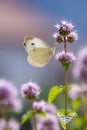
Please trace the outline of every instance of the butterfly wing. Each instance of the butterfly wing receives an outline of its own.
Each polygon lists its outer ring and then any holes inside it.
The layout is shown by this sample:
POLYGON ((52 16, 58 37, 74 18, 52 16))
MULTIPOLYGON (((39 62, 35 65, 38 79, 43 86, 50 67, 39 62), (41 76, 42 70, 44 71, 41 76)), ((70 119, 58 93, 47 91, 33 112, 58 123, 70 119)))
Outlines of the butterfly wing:
POLYGON ((53 54, 53 49, 51 48, 37 48, 35 49, 30 51, 28 57, 27 58, 29 63, 34 66, 38 67, 42 67, 46 64, 48 63, 48 62, 51 58, 53 54))

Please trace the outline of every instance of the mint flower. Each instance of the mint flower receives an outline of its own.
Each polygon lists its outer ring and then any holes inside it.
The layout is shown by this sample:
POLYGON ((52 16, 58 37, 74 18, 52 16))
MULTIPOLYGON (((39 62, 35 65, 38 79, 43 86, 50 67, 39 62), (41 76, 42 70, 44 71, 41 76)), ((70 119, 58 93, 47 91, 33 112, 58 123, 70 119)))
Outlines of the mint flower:
POLYGON ((72 32, 72 30, 74 27, 72 23, 64 20, 61 20, 62 25, 68 26, 68 27, 72 32))
POLYGON ((7 122, 7 120, 3 118, 1 119, 0 120, 0 130, 19 130, 20 128, 20 124, 14 119, 9 119, 7 122))
POLYGON ((87 97, 87 85, 85 84, 80 84, 82 85, 78 84, 74 84, 70 85, 73 87, 69 90, 69 95, 71 99, 84 98, 86 101, 87 97))
POLYGON ((47 103, 46 102, 45 111, 50 114, 54 114, 57 110, 57 108, 53 103, 49 104, 47 103))
POLYGON ((74 41, 78 40, 78 34, 74 31, 72 32, 67 36, 67 40, 69 43, 73 43, 74 41))
POLYGON ((41 91, 40 88, 36 83, 32 82, 28 82, 28 83, 23 84, 21 88, 21 92, 22 96, 28 99, 32 100, 38 97, 41 91))
POLYGON ((47 120, 43 119, 42 122, 38 122, 37 126, 38 130, 60 130, 60 127, 58 123, 58 119, 53 115, 49 114, 47 114, 48 119, 47 120))
POLYGON ((71 99, 76 99, 80 97, 81 95, 81 91, 82 91, 79 85, 77 84, 73 84, 71 85, 72 87, 69 91, 69 95, 71 99))
MULTIPOLYGON (((48 119, 46 119, 38 115, 36 116, 37 120, 37 126, 38 130, 60 130, 60 126, 59 126, 57 117, 54 115, 57 110, 56 106, 53 104, 48 104, 46 101, 45 104, 44 111, 46 112, 47 116, 48 119)), ((44 105, 43 104, 43 106, 44 106, 44 105)))
POLYGON ((54 26, 58 29, 58 31, 61 36, 65 36, 69 35, 72 30, 74 27, 71 23, 64 20, 63 21, 62 19, 61 24, 60 26, 57 22, 57 25, 54 26))
POLYGON ((61 24, 58 24, 58 23, 54 26, 56 27, 58 32, 54 33, 53 36, 56 40, 57 43, 64 43, 66 39, 66 43, 72 43, 77 40, 78 40, 78 35, 75 30, 74 32, 73 30, 74 26, 72 25, 73 24, 64 20, 63 21, 62 19, 61 24))
POLYGON ((61 43, 63 42, 63 38, 60 34, 56 33, 55 34, 54 32, 53 37, 56 38, 56 42, 61 43))
POLYGON ((81 49, 80 50, 77 55, 77 59, 74 66, 73 71, 73 75, 75 80, 83 83, 87 83, 87 47, 81 49))
POLYGON ((19 112, 22 110, 22 104, 19 98, 18 97, 18 91, 16 87, 15 88, 14 84, 9 81, 4 79, 0 79, 0 109, 2 109, 3 111, 3 109, 7 110, 11 109, 12 111, 19 112))
POLYGON ((33 104, 33 109, 36 111, 45 111, 45 106, 46 104, 43 100, 38 102, 34 101, 33 104))
POLYGON ((75 60, 75 55, 74 57, 73 53, 67 52, 65 53, 63 50, 62 52, 58 52, 55 56, 55 58, 58 62, 58 59, 62 64, 65 70, 67 70, 69 67, 71 62, 75 60))

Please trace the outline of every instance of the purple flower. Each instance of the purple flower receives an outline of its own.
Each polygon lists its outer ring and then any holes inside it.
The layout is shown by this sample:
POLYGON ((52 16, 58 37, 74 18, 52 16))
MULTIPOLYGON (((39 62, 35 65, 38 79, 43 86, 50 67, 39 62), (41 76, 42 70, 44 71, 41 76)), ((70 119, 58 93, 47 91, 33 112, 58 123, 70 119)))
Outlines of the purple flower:
POLYGON ((61 21, 62 25, 68 26, 68 27, 71 31, 74 27, 72 23, 64 20, 61 21))
POLYGON ((0 79, 0 100, 1 100, 14 97, 18 95, 18 92, 16 88, 11 82, 4 79, 0 79))
POLYGON ((46 112, 50 114, 54 114, 57 110, 57 107, 53 104, 52 103, 50 104, 46 103, 45 110, 46 112))
POLYGON ((15 119, 11 119, 7 121, 8 120, 2 119, 0 119, 0 130, 19 130, 20 126, 20 125, 15 119))
POLYGON ((72 62, 74 59, 75 61, 75 55, 74 57, 73 53, 67 52, 65 53, 63 50, 62 52, 58 52, 55 56, 55 59, 60 61, 63 62, 63 61, 72 62))
POLYGON ((69 43, 73 43, 74 41, 78 40, 78 34, 74 31, 72 32, 67 36, 67 40, 69 43))
POLYGON ((56 106, 53 104, 48 104, 46 101, 45 103, 45 107, 44 108, 46 109, 44 109, 47 115, 47 117, 48 119, 43 118, 43 117, 38 115, 36 116, 37 120, 37 126, 38 130, 60 130, 60 127, 58 123, 58 119, 57 118, 54 114, 57 110, 56 106))
POLYGON ((75 61, 75 64, 73 70, 73 75, 76 81, 81 81, 79 82, 87 83, 87 47, 84 48, 79 50, 81 51, 78 52, 76 63, 75 61))
POLYGON ((49 114, 47 114, 48 118, 49 119, 45 120, 46 119, 42 120, 42 122, 39 122, 37 125, 38 130, 60 130, 60 126, 59 126, 57 118, 53 115, 49 114))
POLYGON ((35 102, 37 101, 33 102, 33 109, 36 111, 45 111, 45 109, 46 103, 42 100, 43 101, 35 102))
POLYGON ((55 34, 54 32, 53 37, 56 38, 56 42, 58 43, 62 43, 63 42, 63 38, 60 34, 56 33, 55 34))
POLYGON ((61 27, 63 25, 64 26, 66 26, 71 30, 75 27, 72 25, 73 24, 69 22, 64 20, 61 20, 61 22, 62 25, 60 25, 58 23, 55 25, 54 26, 59 30, 61 27))
POLYGON ((76 99, 80 97, 81 97, 81 91, 82 91, 78 84, 74 84, 70 85, 73 87, 69 90, 69 95, 71 99, 76 99))
POLYGON ((32 100, 33 99, 37 98, 39 95, 41 91, 40 88, 36 83, 32 82, 28 82, 28 83, 23 84, 21 88, 21 93, 23 97, 27 98, 32 100))
POLYGON ((57 22, 57 25, 54 26, 57 28, 60 35, 65 36, 69 35, 72 30, 74 27, 71 23, 64 20, 63 21, 62 19, 61 24, 60 26, 57 22))
POLYGON ((53 36, 56 40, 57 43, 64 43, 65 41, 66 38, 66 43, 72 43, 77 40, 78 40, 78 35, 75 30, 74 32, 73 30, 74 26, 72 25, 73 24, 67 21, 63 20, 62 19, 61 24, 58 24, 58 23, 54 26, 56 27, 58 32, 53 34, 53 36))
POLYGON ((20 99, 18 98, 14 98, 14 101, 12 102, 10 102, 9 106, 11 107, 14 112, 20 113, 22 110, 22 103, 20 99))
POLYGON ((84 98, 86 99, 87 97, 86 98, 87 92, 87 85, 85 84, 72 84, 72 87, 69 91, 69 95, 71 99, 84 98))
POLYGON ((74 59, 75 61, 75 55, 74 57, 73 53, 66 52, 66 54, 63 50, 62 52, 58 52, 55 56, 55 58, 58 62, 58 59, 60 61, 62 65, 65 70, 68 70, 70 66, 70 64, 74 59))
POLYGON ((22 106, 21 102, 18 97, 18 93, 17 89, 11 82, 4 79, 1 79, 0 82, 0 109, 4 109, 7 110, 11 109, 11 110, 15 111, 14 107, 15 109, 16 107, 16 112, 17 112, 21 111, 22 107, 22 106), (17 103, 19 100, 20 104, 19 103, 17 103), (20 105, 20 109, 19 110, 19 105, 20 105))

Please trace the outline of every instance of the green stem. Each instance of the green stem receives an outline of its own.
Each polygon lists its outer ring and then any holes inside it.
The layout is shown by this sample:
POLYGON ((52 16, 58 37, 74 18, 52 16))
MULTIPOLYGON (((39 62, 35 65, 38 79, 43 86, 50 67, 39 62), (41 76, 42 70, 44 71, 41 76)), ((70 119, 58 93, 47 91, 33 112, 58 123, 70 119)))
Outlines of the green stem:
MULTIPOLYGON (((34 130, 37 130, 37 122, 36 117, 36 113, 35 112, 33 118, 34 124, 34 130)), ((34 112, 36 111, 33 109, 33 100, 32 103, 32 108, 34 112)))
MULTIPOLYGON (((65 77, 65 115, 67 115, 68 107, 68 71, 66 70, 64 71, 65 75, 64 73, 65 77)), ((66 37, 64 35, 64 48, 65 54, 67 52, 66 47, 66 37)), ((68 130, 68 125, 66 123, 66 129, 64 130, 68 130)))
MULTIPOLYGON (((65 115, 67 115, 68 107, 68 73, 65 69, 65 115)), ((68 125, 66 123, 66 130, 68 130, 68 125)))
POLYGON ((34 113, 34 130, 37 130, 37 126, 36 115, 34 113))

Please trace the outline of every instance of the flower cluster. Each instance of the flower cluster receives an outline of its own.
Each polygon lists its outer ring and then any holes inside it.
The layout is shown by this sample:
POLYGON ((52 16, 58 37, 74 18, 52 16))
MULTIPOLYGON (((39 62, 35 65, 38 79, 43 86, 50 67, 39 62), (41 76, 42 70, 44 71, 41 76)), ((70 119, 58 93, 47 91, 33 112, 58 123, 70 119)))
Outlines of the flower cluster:
POLYGON ((19 130, 20 126, 20 124, 14 119, 9 119, 8 121, 5 119, 0 119, 0 130, 19 130))
POLYGON ((19 112, 22 110, 22 104, 19 98, 18 97, 18 93, 17 89, 11 82, 4 79, 0 79, 0 109, 3 110, 5 109, 5 111, 11 109, 12 111, 19 112))
POLYGON ((75 55, 74 57, 73 53, 66 52, 66 54, 63 50, 62 52, 58 52, 55 56, 55 58, 58 62, 58 59, 62 64, 66 71, 68 69, 71 62, 75 60, 75 55))
POLYGON ((45 110, 45 111, 47 115, 48 119, 42 118, 41 116, 37 116, 37 122, 38 120, 37 126, 38 130, 60 130, 60 126, 59 126, 57 117, 54 115, 55 111, 57 111, 57 109, 55 105, 54 104, 50 104, 46 103, 45 110))
POLYGON ((43 100, 37 101, 36 100, 39 95, 41 91, 39 86, 34 82, 29 82, 27 83, 22 85, 21 90, 21 92, 22 96, 26 98, 31 100, 32 102, 31 101, 32 105, 31 103, 32 107, 33 112, 34 110, 35 115, 34 115, 36 119, 36 122, 34 123, 38 123, 35 125, 37 125, 37 129, 40 130, 60 130, 60 126, 59 126, 57 117, 54 115, 55 111, 57 111, 57 109, 54 104, 49 104, 43 100), (45 114, 47 115, 47 119, 40 115, 43 114, 41 115, 45 114))
POLYGON ((85 84, 77 85, 79 84, 73 84, 71 90, 70 88, 69 95, 71 99, 72 99, 85 98, 83 97, 87 98, 86 96, 87 94, 87 85, 85 84))
POLYGON ((64 43, 64 38, 65 38, 67 43, 72 43, 77 40, 78 40, 78 33, 77 35, 76 31, 73 31, 74 25, 73 27, 72 23, 62 20, 61 23, 61 25, 58 24, 58 23, 54 26, 57 28, 58 32, 53 34, 53 37, 56 38, 56 42, 59 43, 64 43))
POLYGON ((86 47, 84 48, 83 48, 78 52, 77 59, 74 66, 73 71, 73 73, 75 80, 80 82, 87 83, 87 47, 86 47))
POLYGON ((45 104, 46 104, 43 100, 38 102, 36 101, 34 101, 33 104, 33 108, 36 112, 41 111, 45 111, 45 104))
POLYGON ((36 83, 32 82, 28 82, 28 83, 23 84, 21 88, 21 92, 22 96, 26 98, 31 100, 36 99, 39 95, 41 91, 40 88, 36 83))

